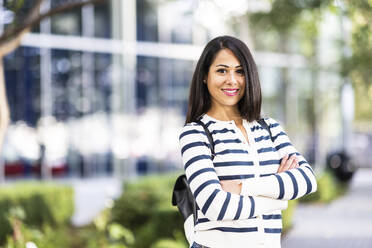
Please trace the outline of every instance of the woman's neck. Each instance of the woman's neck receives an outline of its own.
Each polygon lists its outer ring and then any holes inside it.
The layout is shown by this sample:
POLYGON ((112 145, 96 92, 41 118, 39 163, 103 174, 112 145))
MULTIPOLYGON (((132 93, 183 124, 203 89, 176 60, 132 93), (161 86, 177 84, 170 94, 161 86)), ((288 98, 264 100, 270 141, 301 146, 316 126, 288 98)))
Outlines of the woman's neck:
POLYGON ((218 120, 224 121, 228 121, 232 120, 237 124, 241 124, 242 122, 242 118, 237 108, 214 108, 212 107, 211 109, 207 111, 207 115, 208 115, 218 120))

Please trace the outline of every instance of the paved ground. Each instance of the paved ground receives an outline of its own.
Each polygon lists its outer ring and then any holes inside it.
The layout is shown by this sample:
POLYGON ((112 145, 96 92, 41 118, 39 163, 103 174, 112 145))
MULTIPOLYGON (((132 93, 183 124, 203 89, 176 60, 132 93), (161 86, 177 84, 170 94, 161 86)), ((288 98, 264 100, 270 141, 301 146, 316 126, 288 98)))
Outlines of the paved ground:
POLYGON ((372 169, 359 169, 353 177, 349 191, 345 196, 335 201, 328 205, 300 205, 296 210, 294 218, 294 228, 283 238, 282 247, 285 248, 335 248, 372 248, 372 169))
POLYGON ((109 178, 77 179, 65 182, 70 185, 74 188, 75 196, 75 212, 72 218, 72 223, 77 226, 82 226, 88 224, 109 204, 111 204, 113 198, 115 198, 119 196, 121 192, 122 186, 121 182, 115 178, 111 177, 109 178))

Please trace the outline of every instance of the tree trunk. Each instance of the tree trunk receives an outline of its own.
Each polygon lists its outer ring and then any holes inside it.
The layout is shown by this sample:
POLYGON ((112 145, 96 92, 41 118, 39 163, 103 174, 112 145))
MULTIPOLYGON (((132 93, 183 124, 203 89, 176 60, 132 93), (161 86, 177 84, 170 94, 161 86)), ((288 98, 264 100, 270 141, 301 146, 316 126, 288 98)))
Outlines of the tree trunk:
POLYGON ((2 149, 5 136, 6 132, 10 119, 9 109, 6 94, 5 81, 4 70, 3 61, 3 57, 0 57, 0 183, 3 182, 3 181, 5 177, 4 162, 2 153, 2 149))

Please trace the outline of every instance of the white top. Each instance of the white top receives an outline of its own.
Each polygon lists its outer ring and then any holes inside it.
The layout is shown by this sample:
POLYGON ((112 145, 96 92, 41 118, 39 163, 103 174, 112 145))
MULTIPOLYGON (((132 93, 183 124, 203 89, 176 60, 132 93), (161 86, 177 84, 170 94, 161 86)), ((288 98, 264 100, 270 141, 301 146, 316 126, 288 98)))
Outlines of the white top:
POLYGON ((214 141, 216 157, 212 160, 208 139, 201 125, 194 123, 185 125, 180 135, 180 143, 183 162, 187 178, 198 206, 198 220, 195 226, 195 242, 212 248, 227 247, 280 247, 280 237, 282 229, 281 211, 287 207, 287 200, 295 199, 316 191, 317 187, 316 180, 312 169, 302 155, 298 153, 279 124, 271 118, 265 119, 271 130, 274 142, 270 139, 269 133, 256 121, 250 122, 243 120, 243 125, 247 133, 249 141, 248 145, 241 131, 233 121, 221 121, 204 114, 201 120, 208 128, 214 141), (282 157, 297 153, 300 167, 276 174, 282 157), (229 193, 222 190, 219 180, 239 180, 243 182, 241 195, 229 193))

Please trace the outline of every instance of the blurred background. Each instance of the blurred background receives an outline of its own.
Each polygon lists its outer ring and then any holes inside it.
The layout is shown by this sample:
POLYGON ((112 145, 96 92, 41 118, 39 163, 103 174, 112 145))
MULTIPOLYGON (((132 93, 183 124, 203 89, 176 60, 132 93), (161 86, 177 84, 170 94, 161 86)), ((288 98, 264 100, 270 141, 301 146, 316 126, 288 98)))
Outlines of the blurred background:
MULTIPOLYGON (((166 181, 160 202, 168 201, 176 174, 183 171, 177 138, 185 120, 189 86, 194 68, 204 46, 211 39, 220 35, 237 36, 249 46, 258 65, 263 95, 263 112, 282 123, 296 147, 312 165, 327 189, 335 189, 336 193, 319 193, 313 201, 328 204, 335 195, 347 198, 356 187, 371 188, 369 155, 372 151, 372 90, 370 66, 372 62, 372 1, 312 0, 236 0, 232 2, 220 0, 109 0, 84 1, 36 0, 31 1, 11 0, 0 0, 0 54, 2 59, 0 81, 0 181, 3 194, 21 185, 20 191, 40 185, 63 185, 71 198, 62 222, 73 223, 68 232, 79 226, 96 226, 92 230, 101 231, 101 247, 151 247, 186 247, 181 232, 174 232, 179 226, 168 233, 155 235, 166 240, 141 242, 159 227, 147 220, 131 219, 122 212, 135 210, 124 200, 138 202, 136 198, 124 197, 129 188, 142 188, 134 185, 166 181), (103 224, 97 224, 97 216, 104 219, 103 224), (100 211, 106 208, 104 217, 100 211)), ((7 227, 0 241, 10 240, 7 247, 17 247, 17 225, 34 226, 27 211, 15 201, 14 208, 7 203, 0 204, 7 227)), ((84 240, 77 244, 60 244, 55 247, 96 247, 84 240)), ((36 226, 45 226, 45 219, 41 216, 36 226)), ((48 239, 48 230, 41 229, 44 241, 48 239)), ((29 238, 38 247, 45 247, 35 238, 29 238)), ((366 233, 368 242, 372 241, 372 233, 366 233)), ((365 216, 372 224, 372 215, 365 216)), ((309 240, 321 240, 314 236, 309 240)), ((286 247, 295 244, 288 241, 286 247)), ((371 248, 372 242, 364 245, 371 248)), ((371 206, 369 200, 364 206, 371 206)), ((323 247, 337 247, 330 244, 323 247)), ((150 207, 155 202, 149 200, 150 207)))

